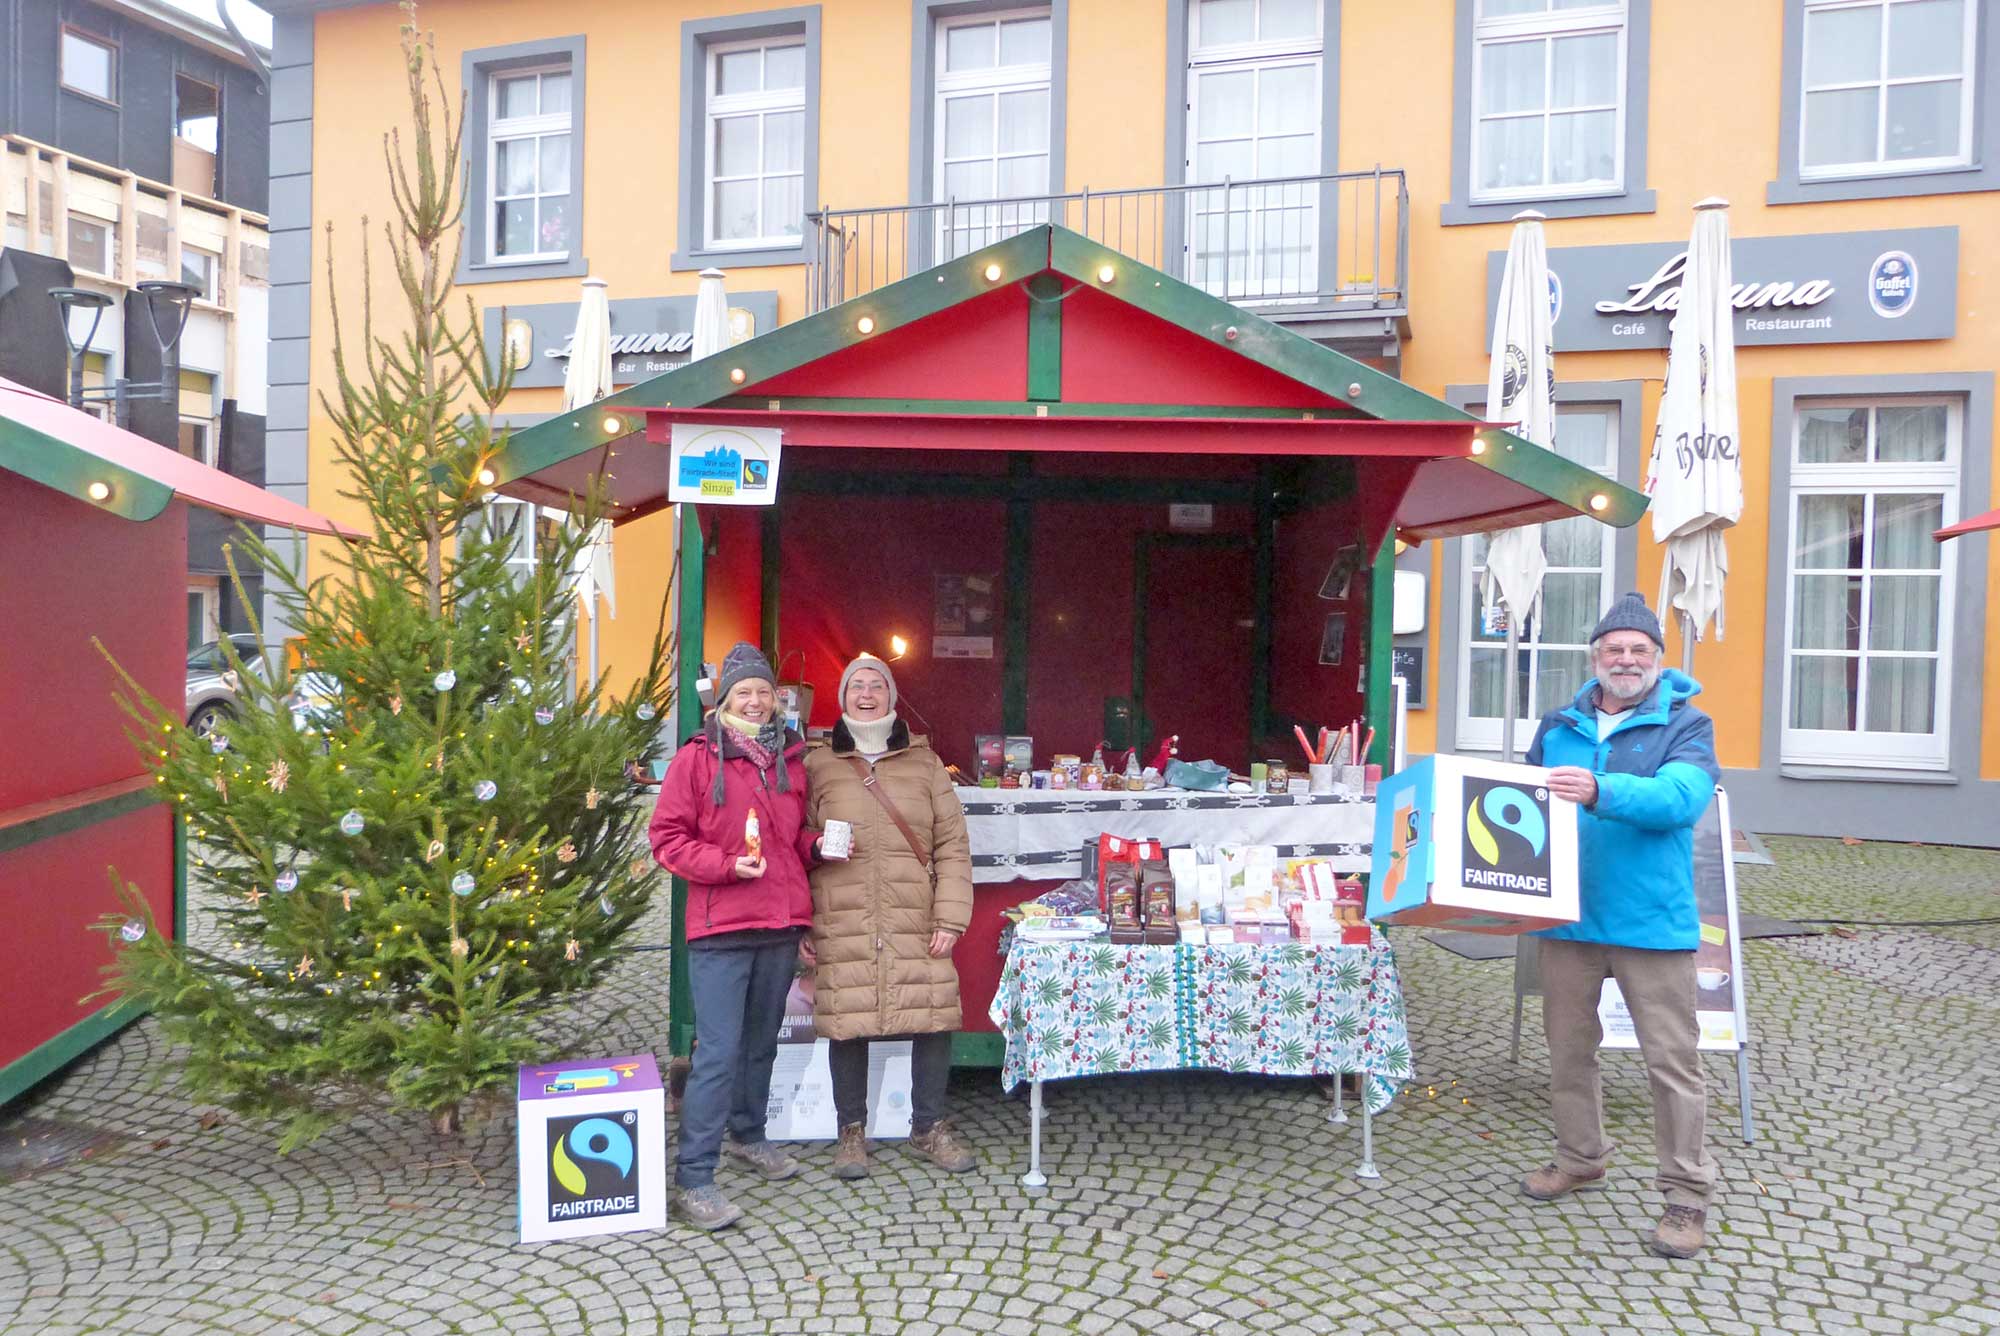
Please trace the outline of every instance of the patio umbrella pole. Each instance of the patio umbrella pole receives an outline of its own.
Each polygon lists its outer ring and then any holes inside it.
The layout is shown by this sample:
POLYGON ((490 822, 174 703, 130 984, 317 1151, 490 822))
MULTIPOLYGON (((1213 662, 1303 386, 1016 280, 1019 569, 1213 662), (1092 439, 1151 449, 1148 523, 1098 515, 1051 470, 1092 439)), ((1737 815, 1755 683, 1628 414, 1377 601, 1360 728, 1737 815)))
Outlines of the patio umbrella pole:
POLYGON ((1683 649, 1681 671, 1686 675, 1691 677, 1694 660, 1695 646, 1695 632, 1692 617, 1683 609, 1680 613, 1680 619, 1683 638, 1683 649))
POLYGON ((1508 610, 1504 669, 1501 676, 1505 696, 1503 707, 1502 757, 1504 762, 1511 763, 1516 762, 1516 726, 1518 714, 1516 673, 1519 643, 1518 623, 1510 606, 1508 610))

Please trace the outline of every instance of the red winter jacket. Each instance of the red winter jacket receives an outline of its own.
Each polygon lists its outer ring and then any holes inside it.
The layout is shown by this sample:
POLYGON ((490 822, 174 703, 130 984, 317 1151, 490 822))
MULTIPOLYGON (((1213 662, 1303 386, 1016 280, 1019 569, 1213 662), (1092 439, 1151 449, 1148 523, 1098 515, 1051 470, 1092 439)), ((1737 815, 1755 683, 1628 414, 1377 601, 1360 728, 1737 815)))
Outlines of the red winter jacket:
POLYGON ((811 926, 811 898, 806 868, 817 832, 805 826, 808 792, 803 741, 789 735, 785 752, 789 788, 782 793, 748 758, 723 757, 716 743, 705 735, 691 739, 677 751, 664 778, 649 829, 650 844, 658 863, 690 883, 685 935, 691 940, 723 932, 811 926), (735 877, 734 860, 747 855, 744 819, 754 805, 766 867, 763 877, 746 880, 735 877), (726 768, 724 804, 714 803, 713 788, 718 765, 726 768))

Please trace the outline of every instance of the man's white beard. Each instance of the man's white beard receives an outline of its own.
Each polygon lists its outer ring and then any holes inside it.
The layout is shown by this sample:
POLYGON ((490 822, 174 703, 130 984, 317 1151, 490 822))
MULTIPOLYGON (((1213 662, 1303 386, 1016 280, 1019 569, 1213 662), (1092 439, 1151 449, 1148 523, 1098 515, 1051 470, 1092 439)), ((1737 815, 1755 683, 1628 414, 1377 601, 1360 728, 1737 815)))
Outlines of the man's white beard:
POLYGON ((1659 680, 1660 671, 1657 666, 1644 672, 1637 680, 1636 687, 1630 677, 1608 674, 1600 677, 1600 686, 1619 701, 1626 702, 1642 698, 1651 692, 1659 680))

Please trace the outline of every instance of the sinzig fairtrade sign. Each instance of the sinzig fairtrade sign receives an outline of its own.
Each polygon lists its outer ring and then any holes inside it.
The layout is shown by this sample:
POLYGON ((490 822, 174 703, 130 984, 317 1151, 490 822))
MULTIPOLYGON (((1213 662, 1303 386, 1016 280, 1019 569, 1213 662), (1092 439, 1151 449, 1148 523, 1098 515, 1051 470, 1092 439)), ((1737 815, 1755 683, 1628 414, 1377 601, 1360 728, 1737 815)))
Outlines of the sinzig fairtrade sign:
MULTIPOLYGON (((1943 227, 1769 237, 1737 237, 1731 243, 1732 292, 1738 346, 1943 339, 1955 334, 1958 229, 1943 227)), ((1562 294, 1555 312, 1554 341, 1557 352, 1667 346, 1686 261, 1685 243, 1550 248, 1551 290, 1562 294)), ((1488 264, 1488 322, 1492 322, 1505 252, 1492 252, 1488 264)))

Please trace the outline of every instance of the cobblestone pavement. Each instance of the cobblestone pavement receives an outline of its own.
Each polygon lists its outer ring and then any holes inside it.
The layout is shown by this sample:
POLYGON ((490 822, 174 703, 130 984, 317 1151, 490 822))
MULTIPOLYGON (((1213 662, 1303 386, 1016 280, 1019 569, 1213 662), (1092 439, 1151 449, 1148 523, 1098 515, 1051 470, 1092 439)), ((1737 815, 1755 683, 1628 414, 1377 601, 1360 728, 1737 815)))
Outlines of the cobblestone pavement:
MULTIPOLYGON (((2000 1317, 2000 928, 1960 926, 1748 943, 1758 1142, 1737 1139, 1734 1070, 1714 1057, 1710 1136, 1725 1175, 1706 1257, 1692 1264, 1653 1259, 1639 1245, 1660 1204, 1649 1183, 1649 1097, 1636 1054, 1606 1058, 1606 1107, 1622 1151, 1607 1191, 1548 1206, 1523 1200, 1514 1178, 1547 1158, 1546 1063, 1533 1015, 1519 1068, 1507 1062, 1510 964, 1462 961, 1407 931, 1396 934, 1422 1080, 1376 1123, 1382 1181, 1356 1180, 1359 1122, 1335 1129, 1311 1083, 1200 1075, 1108 1078, 1050 1087, 1046 1192, 1023 1192, 1027 1103, 1000 1095, 992 1072, 958 1073, 952 1096, 985 1161, 977 1172, 948 1181, 893 1147, 860 1186, 835 1183, 817 1146, 804 1179, 772 1185, 725 1168, 722 1183, 750 1212, 743 1226, 711 1237, 680 1230, 533 1247, 515 1245, 511 1116, 491 1119, 454 1147, 409 1118, 364 1120, 282 1159, 265 1134, 227 1119, 209 1128, 170 1082, 156 1027, 141 1022, 8 1112, 101 1126, 131 1136, 121 1150, 0 1188, 0 1331, 157 1333, 552 1332, 1184 1333, 1309 1332, 1992 1332, 2000 1317)), ((1959 919, 2000 914, 2000 853, 1771 838, 1776 867, 1740 869, 1746 910, 1804 918, 1959 919)), ((603 1032, 604 1053, 663 1047, 665 955, 649 952, 624 963, 598 1005, 629 1004, 603 1032)))

